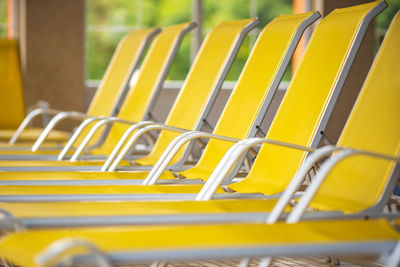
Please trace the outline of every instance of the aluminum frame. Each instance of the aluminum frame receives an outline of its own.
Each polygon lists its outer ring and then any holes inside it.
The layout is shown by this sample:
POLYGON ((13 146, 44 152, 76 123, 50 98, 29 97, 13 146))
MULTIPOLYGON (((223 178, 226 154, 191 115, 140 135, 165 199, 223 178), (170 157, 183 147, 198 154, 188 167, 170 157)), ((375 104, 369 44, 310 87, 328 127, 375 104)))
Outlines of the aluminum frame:
MULTIPOLYGON (((93 253, 86 256, 77 255, 71 259, 74 263, 81 264, 93 263, 93 260, 105 259, 106 264, 116 264, 143 263, 163 261, 172 261, 214 259, 235 258, 251 257, 254 258, 266 256, 293 256, 322 254, 323 255, 348 255, 361 254, 380 255, 386 263, 387 267, 395 267, 398 263, 397 255, 392 255, 399 250, 399 242, 382 241, 364 242, 352 242, 344 243, 338 242, 330 244, 314 244, 278 245, 240 246, 221 248, 204 248, 152 250, 144 250, 137 252, 114 252, 110 254, 101 253, 101 250, 92 244, 78 240, 62 239, 52 244, 44 253, 40 255, 39 259, 55 258, 65 250, 62 249, 68 250, 73 247, 86 245, 87 249, 93 253)), ((261 262, 259 266, 267 266, 265 262, 261 262)), ((97 265, 102 267, 107 265, 97 265)))

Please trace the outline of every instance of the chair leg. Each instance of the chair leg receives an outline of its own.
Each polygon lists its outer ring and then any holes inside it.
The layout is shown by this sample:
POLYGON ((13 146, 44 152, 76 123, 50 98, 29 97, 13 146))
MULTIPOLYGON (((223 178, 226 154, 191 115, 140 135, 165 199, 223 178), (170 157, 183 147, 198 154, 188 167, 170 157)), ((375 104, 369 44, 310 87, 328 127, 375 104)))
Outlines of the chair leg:
POLYGON ((271 263, 273 258, 271 257, 266 257, 261 259, 259 264, 258 267, 269 267, 271 263))
POLYGON ((400 241, 398 241, 392 252, 390 254, 386 262, 386 266, 389 267, 394 267, 399 265, 400 261, 400 241))
POLYGON ((333 257, 329 257, 329 261, 334 265, 340 265, 340 260, 337 258, 333 257))
POLYGON ((250 262, 250 258, 242 258, 238 265, 238 267, 248 267, 250 262))
POLYGON ((149 266, 152 267, 165 267, 167 264, 167 262, 163 261, 156 261, 158 262, 154 262, 149 266))

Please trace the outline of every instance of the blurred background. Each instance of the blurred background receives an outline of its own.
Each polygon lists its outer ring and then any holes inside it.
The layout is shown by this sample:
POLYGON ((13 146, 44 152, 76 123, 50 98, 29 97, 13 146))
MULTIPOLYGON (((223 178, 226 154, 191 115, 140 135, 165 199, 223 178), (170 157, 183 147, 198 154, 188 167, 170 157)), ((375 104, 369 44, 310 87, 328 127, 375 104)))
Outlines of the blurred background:
MULTIPOLYGON (((102 78, 106 68, 121 37, 133 29, 155 26, 163 27, 192 20, 200 25, 190 36, 184 40, 165 84, 165 88, 170 90, 162 93, 159 106, 155 113, 162 120, 178 91, 200 46, 202 40, 209 30, 222 21, 252 17, 259 17, 262 25, 249 34, 241 48, 224 85, 225 90, 217 104, 221 109, 235 83, 261 28, 278 15, 296 13, 317 9, 325 16, 335 8, 365 3, 372 0, 222 0, 218 1, 206 0, 54 0, 0 0, 0 38, 11 38, 19 40, 25 92, 25 100, 28 107, 42 99, 50 102, 52 107, 61 109, 85 110, 102 78)), ((332 120, 344 121, 360 88, 378 47, 390 22, 396 11, 400 9, 400 0, 386 0, 389 6, 370 28, 355 64, 356 68, 351 73, 346 85, 349 89, 339 103, 338 114, 333 116, 332 120)), ((293 64, 286 73, 278 98, 283 96, 283 92, 298 62, 313 29, 307 32, 293 60, 293 64)))

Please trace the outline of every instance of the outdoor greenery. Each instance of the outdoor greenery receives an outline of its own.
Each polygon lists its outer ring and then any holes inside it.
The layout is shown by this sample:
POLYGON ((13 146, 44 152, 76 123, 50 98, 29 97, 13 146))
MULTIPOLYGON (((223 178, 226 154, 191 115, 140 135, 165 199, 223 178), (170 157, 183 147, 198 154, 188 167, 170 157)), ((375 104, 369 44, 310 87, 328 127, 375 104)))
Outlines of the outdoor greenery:
POLYGON ((6 38, 7 36, 7 0, 0 0, 0 38, 6 38))
MULTIPOLYGON (((121 37, 136 27, 166 26, 190 21, 192 16, 192 0, 86 0, 87 14, 86 61, 86 78, 100 80, 102 77, 114 50, 121 37)), ((292 0, 224 0, 218 1, 204 0, 204 36, 212 28, 223 20, 241 19, 256 15, 260 18, 262 24, 259 29, 279 14, 290 14, 292 10, 292 0), (251 4, 256 4, 256 8, 252 7, 251 4)), ((188 72, 191 61, 191 39, 188 35, 184 40, 168 77, 171 80, 183 80, 188 72)), ((243 44, 228 76, 228 80, 236 80, 248 56, 258 32, 254 30, 243 44)), ((383 35, 394 15, 400 8, 400 0, 386 0, 389 6, 377 19, 378 37, 383 35)), ((7 38, 7 0, 0 0, 0 38, 7 38)), ((284 79, 290 79, 290 70, 284 79)))
MULTIPOLYGON (((87 0, 87 41, 86 45, 87 53, 87 78, 92 79, 101 79, 105 69, 117 44, 121 37, 135 27, 166 26, 190 21, 192 16, 192 0, 112 0, 87 0)), ((250 0, 218 1, 204 0, 204 35, 212 28, 222 21, 235 19, 250 18, 250 0)), ((290 14, 292 10, 292 0, 259 0, 253 2, 257 4, 256 16, 260 18, 263 26, 279 14, 290 14)), ((184 40, 168 77, 171 80, 183 80, 189 70, 191 59, 191 39, 188 35, 184 40)), ((258 32, 254 31, 253 35, 246 39, 228 76, 228 80, 236 80, 248 56, 258 32)))

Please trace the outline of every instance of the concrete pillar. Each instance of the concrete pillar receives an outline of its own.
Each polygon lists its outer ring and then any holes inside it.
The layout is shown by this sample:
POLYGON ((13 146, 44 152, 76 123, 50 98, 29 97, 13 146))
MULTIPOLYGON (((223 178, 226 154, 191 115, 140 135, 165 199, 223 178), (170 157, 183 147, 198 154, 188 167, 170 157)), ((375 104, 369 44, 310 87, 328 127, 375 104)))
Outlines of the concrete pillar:
POLYGON ((40 100, 48 101, 51 107, 64 110, 82 110, 84 105, 84 86, 85 76, 84 57, 85 1, 79 0, 19 0, 18 33, 20 41, 22 66, 25 77, 25 99, 28 107, 40 100))

